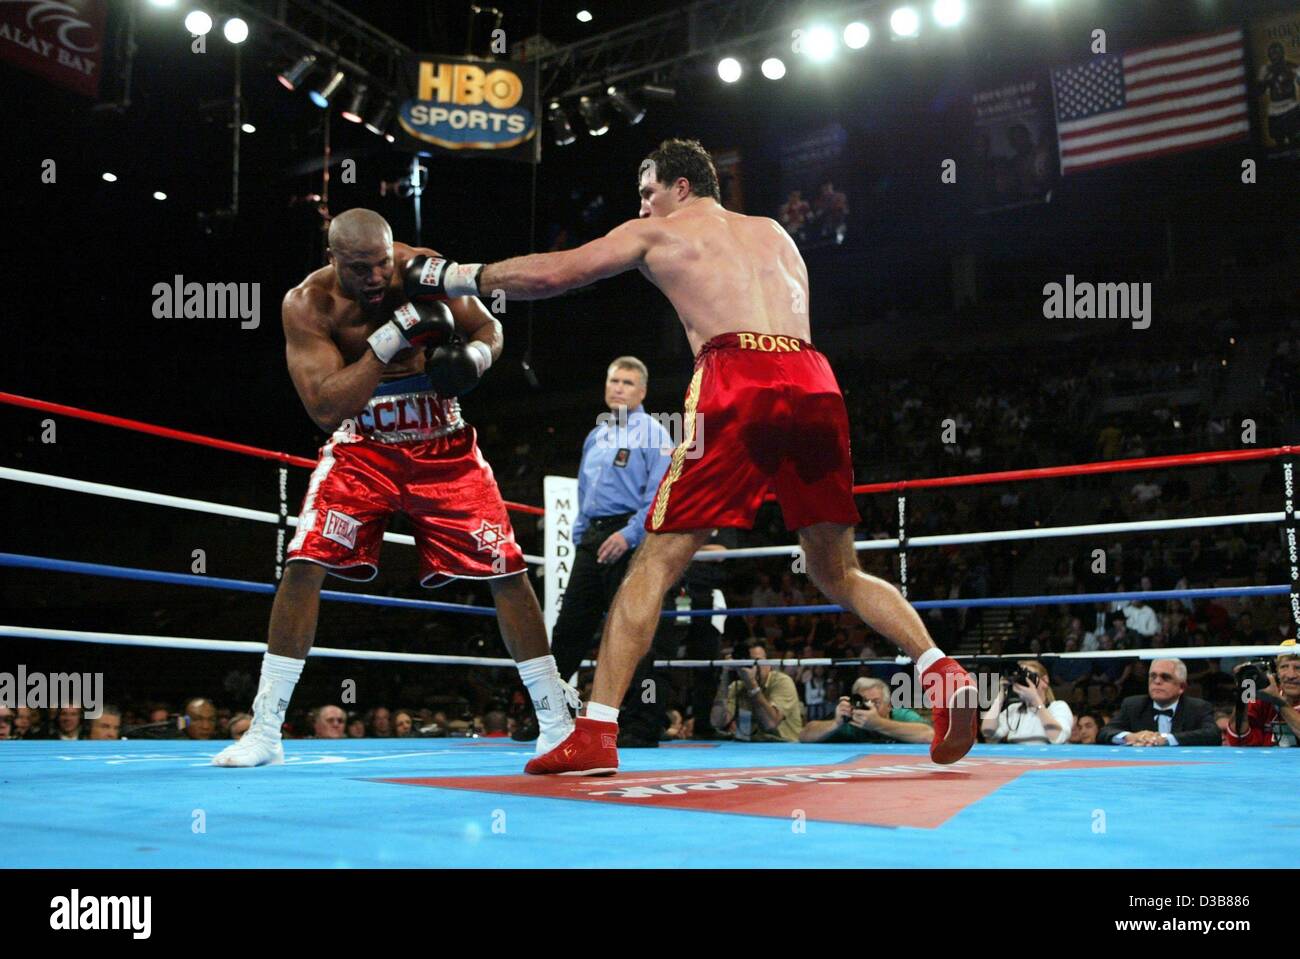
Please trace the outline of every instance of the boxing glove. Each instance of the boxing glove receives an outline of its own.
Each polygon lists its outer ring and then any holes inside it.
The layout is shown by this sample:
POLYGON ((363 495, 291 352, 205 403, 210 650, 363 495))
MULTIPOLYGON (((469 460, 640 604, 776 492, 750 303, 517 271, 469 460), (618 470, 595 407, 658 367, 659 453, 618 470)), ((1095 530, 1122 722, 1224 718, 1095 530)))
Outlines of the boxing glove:
POLYGON ((400 351, 413 347, 435 347, 447 343, 455 333, 455 322, 449 308, 442 302, 405 303, 395 310, 392 318, 368 337, 368 343, 380 361, 387 365, 400 351))
POLYGON ((406 295, 413 301, 442 300, 463 296, 478 296, 478 280, 484 264, 459 264, 438 256, 419 255, 410 260, 403 274, 403 282, 406 295))
POLYGON ((432 387, 438 394, 448 396, 460 396, 473 389, 491 364, 491 350, 486 344, 478 341, 466 343, 459 342, 440 345, 429 354, 426 363, 426 371, 432 387))

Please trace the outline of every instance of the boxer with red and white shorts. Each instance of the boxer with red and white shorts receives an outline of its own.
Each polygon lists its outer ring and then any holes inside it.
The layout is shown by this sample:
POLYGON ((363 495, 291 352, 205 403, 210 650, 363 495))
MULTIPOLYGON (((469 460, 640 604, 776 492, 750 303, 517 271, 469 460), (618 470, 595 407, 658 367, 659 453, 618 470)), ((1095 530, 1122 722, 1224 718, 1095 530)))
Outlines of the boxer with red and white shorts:
POLYGON ((524 561, 490 466, 478 450, 474 429, 463 421, 457 397, 439 397, 430 387, 428 376, 421 375, 383 384, 355 420, 355 427, 338 430, 321 451, 303 503, 296 534, 287 549, 287 562, 306 561, 321 565, 334 575, 357 581, 371 580, 377 574, 381 541, 391 515, 400 512, 410 517, 420 560, 420 585, 439 587, 456 578, 485 580, 524 572, 524 561))
POLYGON ((473 388, 502 351, 501 325, 474 296, 412 301, 412 293, 437 257, 435 251, 393 243, 390 226, 374 211, 353 208, 333 218, 329 231, 330 265, 315 271, 286 295, 282 309, 289 372, 307 413, 332 438, 320 449, 274 601, 252 722, 243 738, 214 757, 214 765, 244 767, 284 762, 280 727, 315 637, 322 584, 326 573, 364 582, 377 574, 384 531, 393 513, 405 513, 415 528, 422 586, 439 586, 455 578, 486 581, 492 592, 503 641, 515 660, 534 707, 538 725, 537 751, 544 754, 572 731, 578 694, 559 677, 538 603, 492 472, 477 447, 475 431, 463 421, 457 397, 473 388))
MULTIPOLYGON (((566 742, 525 766, 529 773, 600 775, 617 771, 617 709, 659 622, 661 600, 718 526, 750 526, 768 489, 776 491, 788 527, 797 531, 811 581, 826 595, 895 643, 913 660, 935 724, 931 759, 946 765, 963 757, 975 742, 978 707, 975 685, 963 668, 936 647, 918 614, 893 586, 859 568, 852 532, 859 517, 852 501, 847 419, 841 394, 825 358, 810 346, 808 271, 793 240, 775 220, 725 210, 713 160, 697 141, 675 139, 665 141, 642 162, 637 175, 641 216, 574 250, 520 257, 488 265, 457 263, 441 258, 419 280, 431 292, 445 296, 475 294, 484 289, 516 299, 546 298, 636 268, 668 297, 697 358, 683 421, 684 435, 646 520, 648 535, 637 551, 605 623, 591 701, 566 742)), ((754 716, 771 730, 785 718, 765 697, 752 669, 740 669, 754 716)))

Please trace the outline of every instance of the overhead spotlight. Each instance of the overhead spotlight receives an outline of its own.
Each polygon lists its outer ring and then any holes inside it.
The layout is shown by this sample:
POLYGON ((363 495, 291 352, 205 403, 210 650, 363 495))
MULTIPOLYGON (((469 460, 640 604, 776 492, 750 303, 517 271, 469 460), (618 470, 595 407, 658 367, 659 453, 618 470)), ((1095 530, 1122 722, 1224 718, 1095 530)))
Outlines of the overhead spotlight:
POLYGON ((919 34, 920 24, 920 18, 916 10, 908 5, 896 9, 890 16, 890 23, 891 29, 896 37, 913 38, 919 34))
POLYGON ((223 27, 223 33, 227 41, 233 44, 238 44, 243 42, 247 39, 249 32, 249 28, 247 22, 240 18, 236 17, 232 17, 226 21, 223 27))
POLYGON ((859 21, 849 23, 844 29, 843 36, 845 45, 851 49, 860 49, 866 46, 870 39, 870 28, 866 23, 859 21))
POLYGON ((256 128, 253 124, 249 123, 243 123, 241 126, 241 132, 248 134, 252 134, 256 132, 256 128))
POLYGON ((581 22, 586 23, 592 21, 593 17, 590 11, 583 9, 576 14, 577 19, 581 22))
POLYGON ((735 57, 726 57, 719 61, 717 68, 719 77, 726 83, 733 83, 738 81, 744 72, 741 63, 735 57))
POLYGON ((836 37, 828 27, 818 25, 808 29, 803 37, 803 51, 813 62, 826 62, 834 56, 836 45, 836 37))
POLYGON ((626 93, 612 85, 607 87, 607 92, 611 105, 626 118, 629 125, 636 125, 644 118, 646 111, 645 107, 636 101, 626 93))
POLYGON ((785 76, 786 72, 786 68, 784 63, 779 57, 769 57, 762 62, 761 69, 763 76, 771 80, 778 80, 785 76))
POLYGON ((112 183, 117 181, 117 176, 110 172, 104 172, 101 176, 104 181, 112 183))
POLYGON ((314 54, 306 54, 301 57, 290 67, 277 75, 277 81, 288 90, 294 91, 310 73, 314 67, 317 59, 314 54))
POLYGON ((335 69, 326 81, 309 92, 309 98, 319 108, 324 109, 328 107, 332 96, 344 82, 345 76, 341 70, 335 69))
POLYGON ((587 96, 582 96, 579 102, 579 111, 588 127, 588 132, 593 136, 599 136, 605 134, 609 128, 608 112, 601 103, 587 96))
POLYGON ((383 135, 392 123, 396 107, 395 99, 391 96, 386 96, 368 111, 364 122, 367 130, 376 135, 383 135))
POLYGON ((576 137, 571 122, 558 101, 552 101, 549 106, 547 119, 553 141, 556 145, 561 146, 569 145, 576 141, 576 137))
POLYGON ((942 27, 952 27, 957 25, 964 19, 966 12, 966 5, 965 0, 935 0, 932 10, 933 16, 937 24, 942 27))
POLYGON ((163 201, 167 199, 167 194, 161 191, 155 191, 152 195, 155 200, 159 201, 163 201))
POLYGON ((150 4, 151 5, 158 8, 172 8, 176 6, 177 0, 149 0, 150 4))
POLYGON ((211 16, 201 10, 193 10, 185 17, 184 26, 192 36, 205 35, 211 30, 213 23, 211 16))
POLYGON ((385 140, 390 144, 395 142, 395 136, 392 132, 388 132, 384 134, 385 140))
POLYGON ((341 112, 343 119, 353 123, 362 123, 363 113, 367 96, 367 86, 363 83, 353 84, 352 95, 348 104, 341 112))

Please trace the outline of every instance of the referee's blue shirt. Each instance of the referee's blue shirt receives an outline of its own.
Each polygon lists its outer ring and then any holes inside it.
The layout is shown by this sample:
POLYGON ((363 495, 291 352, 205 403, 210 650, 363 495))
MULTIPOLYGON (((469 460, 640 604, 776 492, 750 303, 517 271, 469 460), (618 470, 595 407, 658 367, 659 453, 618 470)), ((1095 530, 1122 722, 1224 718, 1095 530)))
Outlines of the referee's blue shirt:
POLYGON ((631 519, 621 531, 630 548, 635 548, 645 538, 644 520, 662 478, 669 466, 673 445, 666 429, 639 406, 628 410, 625 427, 614 413, 605 414, 584 441, 578 484, 579 513, 573 528, 574 543, 579 543, 592 518, 632 513, 631 519))

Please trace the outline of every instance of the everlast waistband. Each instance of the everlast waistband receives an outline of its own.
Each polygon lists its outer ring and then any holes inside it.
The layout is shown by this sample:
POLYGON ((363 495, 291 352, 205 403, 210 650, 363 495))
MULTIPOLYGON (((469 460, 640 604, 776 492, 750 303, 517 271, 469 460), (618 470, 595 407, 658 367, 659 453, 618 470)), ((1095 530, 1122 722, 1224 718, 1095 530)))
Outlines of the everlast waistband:
POLYGON ((423 374, 381 384, 356 419, 359 433, 378 442, 397 443, 428 440, 450 435, 465 427, 457 397, 441 397, 431 389, 427 376, 423 374))

